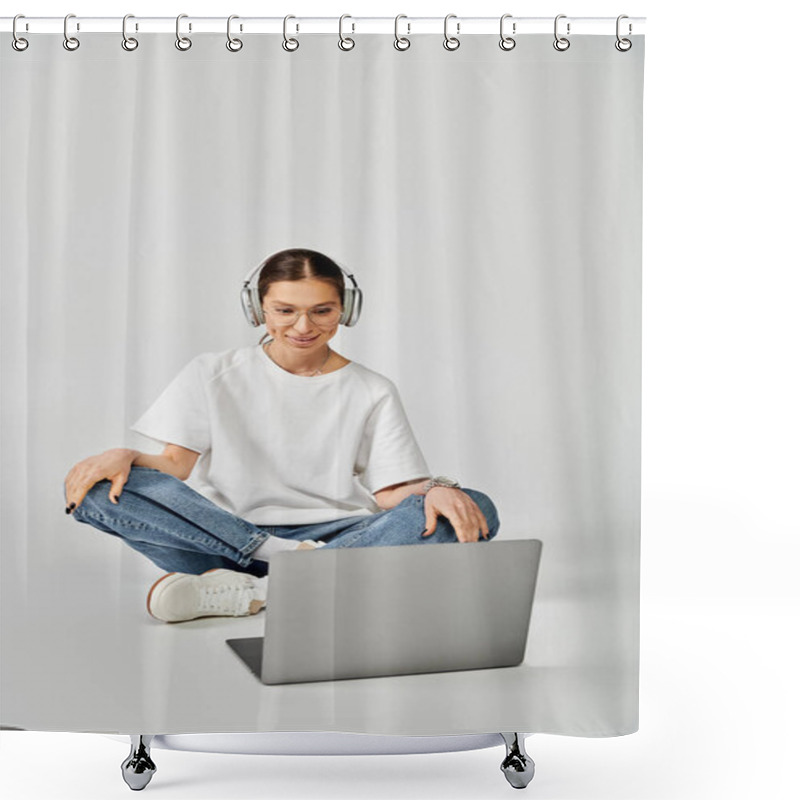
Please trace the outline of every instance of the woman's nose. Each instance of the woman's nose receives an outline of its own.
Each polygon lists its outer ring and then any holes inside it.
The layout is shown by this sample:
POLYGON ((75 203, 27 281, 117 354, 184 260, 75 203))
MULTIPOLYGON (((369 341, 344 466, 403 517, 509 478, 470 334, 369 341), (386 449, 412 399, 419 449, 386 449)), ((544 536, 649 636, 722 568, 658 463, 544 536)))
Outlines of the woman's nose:
POLYGON ((309 330, 313 328, 313 324, 309 318, 308 312, 300 312, 299 316, 295 323, 294 327, 300 330, 309 330))

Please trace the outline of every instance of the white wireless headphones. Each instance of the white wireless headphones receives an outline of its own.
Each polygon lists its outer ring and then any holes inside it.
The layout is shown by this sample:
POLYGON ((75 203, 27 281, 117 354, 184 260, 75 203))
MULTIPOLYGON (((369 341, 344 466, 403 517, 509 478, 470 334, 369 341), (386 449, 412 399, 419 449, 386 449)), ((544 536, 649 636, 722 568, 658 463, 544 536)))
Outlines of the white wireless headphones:
MULTIPOLYGON (((243 311, 247 320, 251 326, 257 327, 265 323, 262 306, 260 301, 257 280, 251 285, 252 280, 262 269, 268 259, 265 259, 247 275, 240 295, 243 311)), ((355 325, 359 318, 361 311, 363 299, 362 291, 358 286, 353 275, 339 266, 340 271, 352 282, 353 288, 345 286, 342 318, 340 324, 351 327, 355 325)))

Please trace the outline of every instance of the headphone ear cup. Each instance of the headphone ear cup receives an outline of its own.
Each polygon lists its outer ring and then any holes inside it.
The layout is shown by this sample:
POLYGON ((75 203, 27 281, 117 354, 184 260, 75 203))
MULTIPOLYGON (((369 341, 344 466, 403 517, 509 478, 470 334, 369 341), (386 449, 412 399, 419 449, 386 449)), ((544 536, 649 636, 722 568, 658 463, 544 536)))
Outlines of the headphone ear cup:
POLYGON ((245 278, 243 287, 240 292, 240 299, 243 312, 249 324, 255 328, 264 323, 264 316, 260 301, 258 289, 258 277, 266 262, 262 261, 257 267, 253 268, 245 278))
POLYGON ((251 302, 253 321, 254 319, 253 325, 256 326, 263 324, 265 324, 265 320, 258 293, 258 288, 257 284, 255 286, 251 286, 250 291, 251 302))
POLYGON ((353 290, 350 288, 345 288, 344 293, 344 305, 341 323, 346 326, 350 326, 352 317, 353 305, 353 290))
POLYGON ((254 292, 252 287, 246 286, 241 290, 240 297, 243 312, 248 322, 251 326, 256 327, 264 323, 263 312, 258 301, 258 295, 257 286, 254 292))
POLYGON ((359 319, 362 305, 363 296, 361 289, 357 287, 350 289, 350 311, 347 324, 350 326, 354 326, 359 319))
POLYGON ((249 325, 253 325, 253 316, 250 298, 249 290, 247 286, 244 286, 240 292, 240 301, 242 310, 249 325))

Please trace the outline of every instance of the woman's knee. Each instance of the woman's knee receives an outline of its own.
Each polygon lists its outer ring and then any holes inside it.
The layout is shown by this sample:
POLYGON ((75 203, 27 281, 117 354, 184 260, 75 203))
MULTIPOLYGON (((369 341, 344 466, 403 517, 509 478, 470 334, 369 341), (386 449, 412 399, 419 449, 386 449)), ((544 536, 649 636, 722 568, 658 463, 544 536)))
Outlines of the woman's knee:
POLYGON ((184 482, 175 476, 158 470, 147 467, 133 466, 123 487, 120 497, 122 498, 127 492, 149 500, 154 500, 169 507, 176 494, 189 489, 184 482))
POLYGON ((84 511, 98 512, 102 513, 110 509, 115 507, 110 500, 111 480, 103 479, 94 484, 87 492, 80 504, 76 507, 72 513, 73 518, 79 518, 84 511))
POLYGON ((111 499, 111 480, 103 479, 94 484, 88 491, 83 500, 73 513, 79 512, 82 507, 101 512, 110 512, 117 516, 120 512, 120 508, 124 503, 126 492, 145 498, 157 496, 162 503, 175 487, 173 483, 182 484, 180 480, 168 474, 153 469, 140 467, 132 467, 127 480, 119 494, 119 503, 114 503, 111 499))
POLYGON ((492 538, 498 533, 500 523, 498 511, 494 503, 488 495, 480 491, 472 489, 465 488, 461 490, 469 495, 478 506, 486 519, 489 530, 489 537, 492 538))

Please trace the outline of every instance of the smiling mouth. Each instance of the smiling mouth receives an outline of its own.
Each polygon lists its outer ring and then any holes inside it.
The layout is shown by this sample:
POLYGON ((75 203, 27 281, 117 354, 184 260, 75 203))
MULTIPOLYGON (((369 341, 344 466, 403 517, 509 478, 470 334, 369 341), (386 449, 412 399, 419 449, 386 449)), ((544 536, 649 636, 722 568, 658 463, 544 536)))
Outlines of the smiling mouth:
POLYGON ((317 337, 317 336, 305 338, 291 337, 292 336, 288 337, 290 340, 302 343, 306 343, 314 340, 319 337, 317 337))

